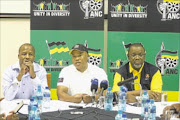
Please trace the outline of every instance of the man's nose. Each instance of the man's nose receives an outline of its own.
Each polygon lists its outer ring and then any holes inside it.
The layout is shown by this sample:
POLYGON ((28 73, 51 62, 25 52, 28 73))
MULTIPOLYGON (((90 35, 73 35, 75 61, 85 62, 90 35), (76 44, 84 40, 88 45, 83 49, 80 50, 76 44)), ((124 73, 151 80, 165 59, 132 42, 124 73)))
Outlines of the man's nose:
POLYGON ((79 60, 80 57, 78 55, 75 59, 76 61, 79 60))
POLYGON ((26 58, 29 58, 29 54, 28 55, 27 53, 26 58))
POLYGON ((140 59, 140 57, 141 56, 137 55, 136 54, 135 59, 140 59))

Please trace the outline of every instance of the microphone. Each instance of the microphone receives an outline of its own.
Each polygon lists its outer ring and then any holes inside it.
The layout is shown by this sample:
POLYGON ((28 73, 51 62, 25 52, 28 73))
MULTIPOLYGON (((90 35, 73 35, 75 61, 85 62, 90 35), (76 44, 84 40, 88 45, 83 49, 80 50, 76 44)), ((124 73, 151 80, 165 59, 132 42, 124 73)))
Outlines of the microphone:
POLYGON ((103 96, 103 91, 107 89, 108 87, 108 81, 106 80, 102 80, 104 81, 101 81, 100 85, 101 91, 100 92, 100 96, 103 96))
POLYGON ((123 81, 118 83, 118 86, 120 86, 130 82, 133 81, 138 78, 137 76, 133 76, 133 77, 127 79, 123 81))
POLYGON ((96 101, 95 100, 95 92, 97 91, 98 87, 98 79, 94 78, 96 79, 94 79, 91 81, 91 85, 92 97, 92 102, 96 101))

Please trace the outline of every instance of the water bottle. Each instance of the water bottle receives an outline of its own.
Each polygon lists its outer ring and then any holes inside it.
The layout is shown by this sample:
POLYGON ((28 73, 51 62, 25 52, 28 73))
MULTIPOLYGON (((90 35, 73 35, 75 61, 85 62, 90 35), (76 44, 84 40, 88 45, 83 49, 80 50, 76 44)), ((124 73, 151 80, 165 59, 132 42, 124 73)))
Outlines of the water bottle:
POLYGON ((149 120, 156 120, 156 107, 154 103, 154 100, 152 98, 150 101, 150 111, 149 120))
POLYGON ((150 111, 150 101, 151 100, 147 99, 145 104, 144 107, 144 114, 147 114, 147 116, 149 119, 150 111), (147 109, 147 113, 146 113, 145 109, 147 109))
POLYGON ((43 108, 46 110, 50 109, 50 91, 48 87, 46 87, 44 92, 43 95, 43 108))
POLYGON ((39 113, 42 113, 42 105, 43 95, 41 89, 41 85, 38 85, 37 90, 36 96, 37 100, 38 108, 39 113))
POLYGON ((38 113, 37 106, 32 106, 32 119, 30 120, 40 120, 40 114, 38 113))
POLYGON ((144 90, 144 92, 142 96, 141 111, 141 116, 144 116, 144 107, 147 99, 149 99, 149 97, 146 90, 144 90))
POLYGON ((126 96, 127 96, 124 88, 123 88, 119 90, 119 97, 118 110, 122 110, 123 112, 126 111, 126 96))
POLYGON ((107 111, 111 111, 113 107, 113 92, 111 91, 111 87, 109 87, 107 93, 106 91, 105 102, 105 110, 107 111))
POLYGON ((28 120, 32 120, 32 108, 34 99, 32 98, 30 98, 30 102, 28 106, 28 120))
POLYGON ((142 120, 148 120, 149 114, 148 110, 149 112, 148 107, 145 107, 144 112, 144 119, 142 120))
POLYGON ((35 120, 37 111, 37 107, 36 106, 32 106, 32 114, 31 112, 32 116, 32 119, 30 120, 35 120))
POLYGON ((121 120, 122 118, 122 110, 118 110, 118 114, 115 116, 115 120, 121 120))
POLYGON ((127 118, 126 113, 123 113, 122 116, 122 120, 127 120, 127 118))

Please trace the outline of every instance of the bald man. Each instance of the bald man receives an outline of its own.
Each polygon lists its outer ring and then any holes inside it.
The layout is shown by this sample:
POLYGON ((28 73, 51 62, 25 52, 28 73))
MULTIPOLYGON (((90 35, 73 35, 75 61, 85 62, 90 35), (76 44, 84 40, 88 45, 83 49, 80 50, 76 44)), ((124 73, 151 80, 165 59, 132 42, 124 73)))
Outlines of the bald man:
POLYGON ((36 89, 37 85, 41 84, 42 90, 43 92, 47 85, 47 81, 46 74, 47 74, 44 68, 36 63, 33 62, 35 57, 35 51, 34 47, 30 44, 28 43, 24 43, 26 44, 21 45, 19 49, 18 59, 20 60, 16 62, 16 63, 10 66, 4 71, 2 84, 3 86, 3 92, 5 99, 9 100, 18 99, 29 99, 34 93, 36 89))

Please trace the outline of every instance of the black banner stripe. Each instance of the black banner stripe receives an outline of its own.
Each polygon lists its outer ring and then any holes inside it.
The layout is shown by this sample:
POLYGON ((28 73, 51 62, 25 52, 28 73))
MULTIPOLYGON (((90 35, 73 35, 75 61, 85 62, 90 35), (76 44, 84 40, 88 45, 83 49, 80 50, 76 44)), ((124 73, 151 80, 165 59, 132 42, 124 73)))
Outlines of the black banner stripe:
POLYGON ((88 51, 92 51, 97 52, 101 51, 101 49, 96 49, 88 48, 88 51))
POLYGON ((49 48, 50 47, 54 45, 55 45, 59 46, 60 44, 65 45, 67 44, 63 41, 64 42, 57 41, 59 42, 54 42, 54 41, 50 43, 48 43, 49 48))
POLYGON ((162 53, 168 53, 173 54, 177 54, 177 51, 172 52, 174 51, 164 50, 163 49, 162 53))

